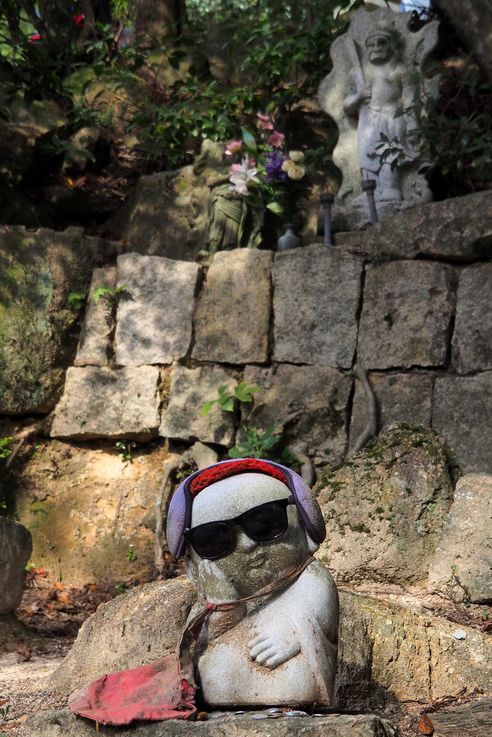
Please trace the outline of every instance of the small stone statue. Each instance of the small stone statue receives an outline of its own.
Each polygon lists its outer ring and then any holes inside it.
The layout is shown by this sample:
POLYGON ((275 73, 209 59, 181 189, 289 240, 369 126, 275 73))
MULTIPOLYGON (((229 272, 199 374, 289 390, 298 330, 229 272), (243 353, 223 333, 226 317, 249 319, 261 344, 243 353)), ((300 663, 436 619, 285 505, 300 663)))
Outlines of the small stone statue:
POLYGON ((375 197, 379 217, 430 200, 431 194, 421 170, 423 165, 416 144, 416 107, 421 101, 422 93, 433 94, 432 86, 425 78, 427 60, 437 41, 438 22, 431 22, 413 34, 408 29, 409 13, 397 14, 390 10, 367 11, 361 10, 354 14, 349 31, 333 43, 332 56, 335 61, 333 72, 321 83, 319 94, 321 107, 334 119, 339 129, 339 139, 333 155, 334 162, 342 170, 343 180, 338 196, 335 221, 339 221, 341 213, 345 218, 342 227, 349 229, 365 224, 368 220, 367 199, 361 192, 361 179, 372 179, 376 182, 375 197))
POLYGON ((257 247, 261 241, 261 233, 262 219, 257 212, 252 211, 244 197, 235 193, 229 181, 229 176, 225 176, 210 178, 207 183, 211 193, 209 206, 208 253, 213 254, 219 250, 226 250, 244 247, 257 247))
POLYGON ((167 537, 170 550, 178 556, 187 551, 187 571, 198 592, 199 601, 190 614, 188 627, 207 610, 208 616, 198 629, 194 657, 197 681, 206 704, 216 707, 259 706, 303 706, 331 704, 336 666, 338 621, 338 598, 336 588, 328 570, 312 557, 325 535, 324 522, 319 508, 302 478, 280 464, 252 459, 240 459, 216 464, 189 477, 178 488, 172 499, 168 514, 167 537))

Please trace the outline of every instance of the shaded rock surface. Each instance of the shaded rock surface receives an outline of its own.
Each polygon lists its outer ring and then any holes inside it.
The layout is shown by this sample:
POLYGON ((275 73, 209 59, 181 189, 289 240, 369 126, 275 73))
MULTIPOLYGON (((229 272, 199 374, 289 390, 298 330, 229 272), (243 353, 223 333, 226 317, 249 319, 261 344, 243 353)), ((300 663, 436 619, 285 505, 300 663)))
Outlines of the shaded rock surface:
POLYGON ((234 435, 234 423, 232 413, 222 411, 218 405, 213 406, 210 412, 205 416, 201 416, 201 409, 206 402, 217 399, 219 387, 225 385, 232 391, 236 382, 221 366, 204 366, 193 369, 189 369, 175 364, 171 372, 171 383, 169 400, 167 407, 163 410, 161 426, 159 431, 162 436, 176 439, 191 440, 199 440, 205 443, 216 443, 229 446, 233 443, 234 435))
POLYGON ((32 549, 32 541, 30 532, 23 526, 8 517, 0 517, 0 616, 14 610, 20 602, 24 585, 25 566, 30 557, 32 549))
POLYGON ((315 491, 326 521, 327 537, 318 554, 332 571, 336 580, 346 583, 379 582, 406 584, 424 581, 441 534, 441 530, 452 500, 453 488, 445 447, 440 439, 429 430, 399 426, 386 430, 375 444, 356 455, 341 467, 321 479, 315 491))
POLYGON ((108 365, 109 357, 108 353, 110 338, 113 329, 112 308, 112 300, 104 297, 98 298, 98 291, 102 288, 110 290, 116 288, 116 267, 106 267, 94 269, 85 314, 74 364, 76 366, 85 366, 89 365, 104 366, 108 365))
POLYGON ((441 539, 430 567, 429 578, 429 586, 458 601, 469 601, 479 603, 492 602, 492 476, 484 474, 470 474, 459 479, 455 489, 454 500, 444 525, 441 539))
POLYGON ((443 366, 446 362, 451 321, 455 304, 455 273, 451 267, 428 262, 403 261, 368 266, 364 291, 364 301, 359 328, 358 359, 366 369, 383 369, 418 366, 443 366))
POLYGON ((434 429, 440 433, 455 453, 460 465, 465 472, 479 472, 492 473, 492 434, 490 430, 490 408, 492 404, 492 370, 477 375, 464 377, 447 375, 437 377, 434 386, 432 420, 434 429))
POLYGON ((274 291, 273 309, 274 313, 274 350, 273 357, 274 361, 346 368, 351 366, 354 354, 357 336, 357 315, 361 291, 362 261, 352 256, 345 256, 318 245, 276 254, 273 271, 274 291))
POLYGON ((442 734, 446 737, 484 737, 490 730, 490 726, 492 722, 492 699, 482 699, 475 703, 447 709, 429 714, 436 729, 436 735, 442 734))
POLYGON ((195 264, 160 257, 125 254, 118 257, 118 287, 124 290, 118 303, 115 339, 115 361, 120 366, 140 366, 148 364, 168 364, 186 355, 191 342, 194 299, 199 267, 195 264))
POLYGON ((82 368, 72 367, 67 372, 63 395, 55 410, 51 431, 51 437, 81 439, 91 439, 103 437, 148 440, 157 434, 159 423, 159 368, 152 366, 144 366, 115 369, 87 366, 82 368))
MULTIPOLYGON (((332 737, 395 737, 395 731, 389 722, 375 715, 332 715, 321 717, 295 717, 291 718, 255 720, 246 715, 226 717, 203 722, 183 722, 175 720, 164 722, 142 724, 117 730, 120 737, 189 737, 217 737, 222 734, 231 737, 283 737, 296 736, 323 737, 328 734, 332 737)), ((46 712, 32 719, 27 727, 26 737, 88 737, 94 733, 94 724, 78 719, 65 710, 46 712)), ((114 729, 99 726, 99 733, 103 735, 114 735, 114 729)))
POLYGON ((92 270, 100 254, 101 241, 94 238, 84 238, 81 228, 70 228, 62 233, 40 228, 37 232, 28 232, 22 227, 2 227, 0 234, 0 413, 11 415, 48 412, 55 406, 66 366, 72 362, 75 345, 73 332, 74 315, 67 303, 69 292, 86 292, 92 270))
POLYGON ((465 268, 460 275, 457 300, 456 318, 452 344, 453 348, 452 362, 459 374, 467 374, 476 371, 492 369, 492 319, 490 308, 492 301, 492 263, 465 268))
POLYGON ((244 379, 248 384, 260 386, 260 390, 255 396, 255 409, 253 413, 247 406, 243 406, 243 418, 246 424, 266 428, 272 426, 281 431, 283 440, 295 450, 296 445, 301 445, 319 468, 325 467, 329 463, 335 465, 342 461, 345 450, 347 430, 346 425, 347 409, 352 382, 350 378, 331 368, 322 366, 293 366, 280 364, 271 368, 247 367, 244 374, 244 379))
POLYGON ((271 300, 271 281, 270 272, 272 261, 272 252, 253 249, 237 249, 230 251, 220 251, 215 254, 207 275, 206 282, 199 297, 195 317, 195 344, 192 356, 199 360, 233 364, 264 363, 268 357, 268 349, 271 300))

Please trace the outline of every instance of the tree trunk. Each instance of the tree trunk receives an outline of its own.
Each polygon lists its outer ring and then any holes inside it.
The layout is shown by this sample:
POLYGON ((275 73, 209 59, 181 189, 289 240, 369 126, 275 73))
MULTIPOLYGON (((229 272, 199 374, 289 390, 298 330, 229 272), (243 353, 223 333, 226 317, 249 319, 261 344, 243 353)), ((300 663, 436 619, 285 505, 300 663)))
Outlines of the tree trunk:
POLYGON ((434 0, 435 4, 448 19, 455 31, 469 51, 473 54, 488 79, 492 84, 492 12, 490 0, 434 0))

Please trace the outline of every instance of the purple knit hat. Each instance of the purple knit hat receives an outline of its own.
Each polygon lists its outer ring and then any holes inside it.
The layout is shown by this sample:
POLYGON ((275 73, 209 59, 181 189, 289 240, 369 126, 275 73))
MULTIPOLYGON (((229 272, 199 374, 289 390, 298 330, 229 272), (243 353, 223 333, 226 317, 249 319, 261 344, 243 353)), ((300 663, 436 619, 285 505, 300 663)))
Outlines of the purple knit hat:
POLYGON ((325 525, 320 508, 309 487, 299 474, 276 462, 256 459, 233 459, 219 462, 188 476, 178 487, 172 497, 167 516, 167 540, 170 552, 178 559, 184 552, 186 544, 183 535, 184 531, 190 527, 193 497, 211 484, 222 478, 246 472, 263 473, 282 480, 289 489, 294 498, 299 517, 308 534, 315 543, 319 544, 324 540, 326 533, 325 525))

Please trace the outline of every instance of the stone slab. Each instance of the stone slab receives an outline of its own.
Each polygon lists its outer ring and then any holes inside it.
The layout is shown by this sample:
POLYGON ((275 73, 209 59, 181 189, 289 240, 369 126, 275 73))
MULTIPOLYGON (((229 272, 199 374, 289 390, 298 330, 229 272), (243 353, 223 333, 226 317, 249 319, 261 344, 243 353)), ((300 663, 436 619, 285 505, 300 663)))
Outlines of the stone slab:
POLYGON ((192 356, 198 360, 219 362, 232 364, 265 363, 268 358, 268 351, 271 304, 271 278, 272 252, 253 249, 236 249, 231 251, 220 251, 215 254, 197 304, 195 319, 195 344, 192 356))
POLYGON ((358 254, 363 254, 372 259, 397 259, 430 258, 469 263, 473 261, 490 259, 492 243, 492 191, 488 190, 439 202, 426 204, 398 213, 363 231, 337 233, 335 238, 337 250, 358 254))
POLYGON ((479 472, 492 473, 492 434, 490 430, 492 422, 492 371, 468 377, 442 376, 436 379, 434 387, 432 425, 435 430, 441 433, 454 452, 464 472, 479 472))
POLYGON ((68 297, 71 292, 85 292, 88 288, 92 271, 101 251, 102 242, 95 238, 84 238, 82 228, 70 228, 62 232, 45 229, 31 232, 22 227, 0 227, 0 414, 15 415, 50 412, 55 405, 64 380, 64 370, 72 361, 75 348, 74 333, 74 312, 69 308, 68 297))
MULTIPOLYGON (((431 420, 431 412, 433 377, 428 373, 382 373, 372 372, 367 376, 376 398, 378 413, 378 431, 392 424, 397 423, 430 426, 431 420)), ((353 447, 356 440, 366 427, 368 420, 368 406, 364 388, 358 380, 355 386, 350 428, 350 446, 353 447)))
POLYGON ((483 737, 490 733, 490 729, 492 722, 492 699, 482 699, 470 704, 466 704, 458 707, 445 709, 434 712, 430 712, 429 716, 434 724, 436 737, 440 735, 447 737, 483 737))
POLYGON ((353 456, 347 464, 321 477, 316 492, 326 522, 327 536, 320 548, 319 555, 332 572, 337 582, 354 585, 372 583, 397 584, 404 586, 426 582, 430 563, 439 542, 442 528, 452 501, 453 487, 445 446, 440 438, 430 430, 422 428, 410 428, 404 425, 386 429, 376 443, 353 456))
POLYGON ((451 324, 455 306, 455 273, 453 268, 436 263, 402 260, 367 266, 363 307, 359 326, 358 359, 365 369, 380 369, 441 366, 446 364, 449 347, 451 324))
POLYGON ((125 287, 125 293, 119 297, 115 338, 115 359, 118 366, 139 366, 153 364, 170 364, 175 360, 185 356, 190 346, 192 333, 192 319, 195 292, 199 269, 197 264, 153 256, 142 256, 135 254, 124 254, 118 258, 118 287, 125 287))
POLYGON ((190 369, 177 365, 172 368, 170 394, 168 403, 162 414, 162 420, 159 432, 161 436, 177 439, 190 440, 199 440, 205 443, 216 443, 227 446, 233 445, 234 436, 234 426, 233 413, 222 411, 217 405, 213 406, 210 412, 204 417, 200 414, 201 409, 206 402, 217 399, 219 386, 225 385, 232 390, 237 382, 220 366, 206 366, 190 369))
POLYGON ((159 369, 151 366, 143 366, 113 370, 108 368, 90 367, 68 369, 63 395, 55 410, 51 433, 51 437, 68 438, 79 440, 100 438, 148 440, 157 435, 159 424, 159 369))
POLYGON ((32 541, 30 532, 23 526, 10 518, 0 516, 0 615, 13 611, 19 604, 22 596, 25 574, 25 567, 30 557, 32 549, 32 541))
MULTIPOLYGON (((348 715, 340 714, 317 717, 292 717, 256 719, 248 715, 231 715, 203 721, 187 722, 175 720, 153 723, 140 723, 136 726, 118 729, 119 737, 217 737, 222 734, 231 737, 308 737, 366 737, 396 737, 396 732, 388 721, 372 714, 348 715)), ((93 737, 95 724, 75 717, 66 710, 53 710, 37 716, 30 720, 26 727, 25 737, 93 737)), ((100 725, 98 730, 101 735, 114 735, 114 730, 100 725)))
POLYGON ((492 476, 484 474, 469 474, 459 479, 456 486, 453 502, 444 526, 441 539, 430 567, 429 576, 429 589, 439 591, 457 601, 470 601, 476 603, 492 603, 492 476))
POLYGON ((452 362, 458 374, 467 374, 492 368, 492 263, 462 269, 460 276, 457 297, 456 319, 452 343, 453 352, 452 357, 452 362))
POLYGON ((347 441, 347 427, 346 422, 348 402, 352 384, 351 379, 335 369, 319 366, 297 366, 280 364, 270 368, 247 366, 243 378, 248 384, 260 386, 260 391, 254 395, 254 416, 250 417, 250 409, 243 407, 243 422, 265 429, 273 425, 282 432, 282 440, 291 447, 302 446, 318 468, 322 468, 329 464, 336 465, 342 461, 347 441))
POLYGON ((87 304, 76 356, 74 362, 74 366, 85 366, 89 365, 102 366, 108 365, 110 338, 113 328, 113 301, 103 297, 95 301, 94 294, 98 288, 114 288, 116 284, 116 267, 106 267, 94 269, 87 304))
POLYGON ((351 367, 357 338, 357 316, 361 291, 362 261, 357 257, 341 255, 323 246, 315 245, 276 254, 273 271, 274 287, 274 352, 273 357, 274 361, 347 368, 351 367))

